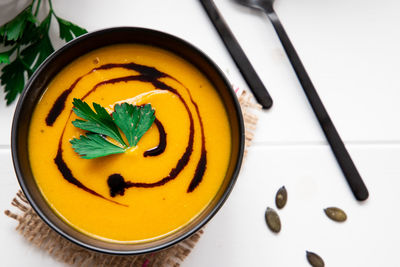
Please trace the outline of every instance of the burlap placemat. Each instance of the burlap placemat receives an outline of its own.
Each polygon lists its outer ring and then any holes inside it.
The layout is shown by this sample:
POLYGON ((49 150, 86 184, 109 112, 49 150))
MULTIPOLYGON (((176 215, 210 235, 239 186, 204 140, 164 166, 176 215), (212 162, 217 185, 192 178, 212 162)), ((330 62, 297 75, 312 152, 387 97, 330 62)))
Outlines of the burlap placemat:
MULTIPOLYGON (((5 214, 11 218, 15 219, 18 223, 16 230, 23 235, 26 240, 43 250, 47 251, 49 255, 62 262, 75 266, 119 266, 123 267, 127 266, 140 267, 163 266, 171 266, 175 267, 179 266, 190 253, 201 236, 204 230, 201 230, 185 240, 167 249, 153 253, 134 256, 117 256, 104 254, 85 249, 69 241, 58 234, 54 231, 45 223, 40 218, 31 207, 23 193, 20 190, 16 195, 11 204, 18 209, 17 214, 6 209, 5 214)), ((246 148, 249 147, 253 138, 253 132, 257 123, 257 116, 252 113, 251 109, 260 109, 259 105, 254 103, 251 95, 244 91, 239 94, 239 101, 242 109, 245 125, 245 134, 246 138, 245 143, 246 148)), ((247 148, 245 154, 247 153, 247 148)))

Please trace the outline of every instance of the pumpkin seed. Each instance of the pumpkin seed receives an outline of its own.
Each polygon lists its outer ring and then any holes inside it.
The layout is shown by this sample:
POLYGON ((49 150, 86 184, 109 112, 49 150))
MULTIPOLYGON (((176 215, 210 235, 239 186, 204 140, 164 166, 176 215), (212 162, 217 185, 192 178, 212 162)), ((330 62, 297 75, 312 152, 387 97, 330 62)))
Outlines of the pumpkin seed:
POLYGON ((316 267, 324 267, 325 265, 323 260, 320 256, 315 253, 307 251, 306 250, 306 255, 307 259, 311 266, 316 267))
POLYGON ((271 231, 275 233, 279 233, 281 229, 281 224, 280 219, 278 215, 275 210, 269 207, 268 206, 265 214, 265 218, 267 225, 271 231))
POLYGON ((287 191, 284 185, 277 191, 276 195, 275 200, 276 205, 278 209, 282 209, 286 204, 287 200, 287 191))
POLYGON ((346 213, 342 210, 336 207, 331 207, 324 209, 324 211, 327 216, 334 221, 338 222, 342 222, 346 221, 347 217, 346 213))

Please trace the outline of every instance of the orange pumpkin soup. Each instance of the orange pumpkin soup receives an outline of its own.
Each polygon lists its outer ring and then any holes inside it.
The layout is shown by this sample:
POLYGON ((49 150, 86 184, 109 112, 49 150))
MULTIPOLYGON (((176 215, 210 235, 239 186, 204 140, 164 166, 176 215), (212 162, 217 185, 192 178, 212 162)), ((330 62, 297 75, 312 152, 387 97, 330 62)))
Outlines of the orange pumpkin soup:
POLYGON ((162 237, 183 227, 204 210, 219 190, 228 167, 231 150, 230 127, 225 108, 218 94, 206 77, 194 66, 177 55, 155 47, 144 45, 125 44, 105 47, 91 52, 77 59, 67 66, 52 80, 34 111, 29 130, 29 158, 34 177, 43 195, 56 214, 79 231, 96 238, 113 242, 134 243, 162 237), (125 102, 135 105, 151 104, 155 112, 155 121, 136 146, 123 153, 92 159, 83 159, 72 147, 69 141, 87 133, 71 124, 77 117, 72 111, 74 98, 82 99, 91 106, 93 102, 107 108, 111 114, 116 103, 125 102))

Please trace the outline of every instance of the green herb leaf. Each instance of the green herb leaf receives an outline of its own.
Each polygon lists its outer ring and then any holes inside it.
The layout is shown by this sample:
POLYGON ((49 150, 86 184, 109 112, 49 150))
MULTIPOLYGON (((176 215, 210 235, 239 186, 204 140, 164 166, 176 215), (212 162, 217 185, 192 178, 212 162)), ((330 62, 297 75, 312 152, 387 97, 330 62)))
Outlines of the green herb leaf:
POLYGON ((51 0, 48 0, 49 5, 47 15, 44 20, 40 23, 36 17, 40 8, 47 5, 40 5, 41 1, 32 0, 30 5, 23 10, 12 20, 0 26, 0 45, 5 46, 12 46, 11 50, 0 53, 0 64, 14 64, 9 68, 3 68, 0 78, 1 84, 6 86, 4 88, 6 95, 7 105, 13 102, 24 87, 26 77, 30 77, 39 66, 54 50, 54 49, 49 37, 49 32, 51 19, 54 15, 59 24, 63 24, 63 28, 60 33, 62 39, 69 40, 86 32, 86 30, 68 21, 62 19, 55 14, 52 5, 51 0), (16 56, 13 62, 11 57, 16 50, 16 56))
POLYGON ((39 23, 28 21, 25 27, 25 29, 20 40, 20 44, 23 45, 27 45, 33 42, 37 41, 39 34, 39 23))
POLYGON ((77 37, 87 32, 86 30, 78 26, 77 25, 65 20, 58 17, 55 18, 57 19, 59 26, 59 34, 61 39, 63 39, 68 42, 71 40, 75 37, 77 37))
POLYGON ((111 116, 103 107, 96 103, 92 103, 95 111, 93 111, 87 103, 79 99, 74 98, 73 103, 74 107, 73 110, 76 115, 86 120, 86 121, 78 119, 72 122, 74 126, 90 132, 96 133, 108 136, 119 142, 123 147, 127 147, 123 139, 120 134, 118 129, 113 120, 111 116))
POLYGON ((126 103, 125 103, 115 105, 115 110, 113 114, 113 118, 116 124, 122 131, 125 135, 131 147, 132 146, 136 146, 139 141, 144 134, 151 126, 155 119, 154 112, 150 104, 147 104, 142 107, 136 106, 126 103))
POLYGON ((0 64, 2 63, 6 63, 6 64, 10 63, 10 55, 12 54, 13 50, 12 48, 11 50, 0 53, 0 64))
POLYGON ((74 126, 91 132, 85 136, 81 136, 80 139, 74 139, 70 141, 74 150, 84 158, 89 159, 125 152, 128 148, 136 146, 138 142, 145 133, 151 126, 155 119, 154 110, 149 103, 143 106, 135 106, 131 104, 125 103, 115 105, 115 111, 110 115, 103 107, 93 102, 94 112, 87 103, 75 98, 73 102, 74 106, 73 110, 75 114, 86 120, 77 119, 72 122, 74 126), (119 142, 121 146, 115 145, 107 140, 104 136, 109 137, 119 142), (123 132, 130 146, 127 146, 120 134, 119 129, 123 132))
POLYGON ((32 12, 32 5, 30 5, 21 12, 12 20, 4 25, 0 31, 1 35, 2 33, 3 38, 9 41, 16 41, 21 38, 25 28, 27 21, 33 20, 32 17, 33 17, 32 12))
POLYGON ((33 65, 32 69, 34 72, 37 68, 54 50, 49 37, 48 32, 50 26, 51 20, 51 13, 41 23, 37 30, 37 41, 25 49, 22 53, 23 58, 30 68, 35 61, 34 67, 33 65))
POLYGON ((5 98, 7 102, 7 105, 11 104, 15 99, 19 93, 23 91, 24 85, 24 74, 25 68, 21 60, 17 58, 11 63, 5 66, 2 70, 2 74, 0 77, 2 85, 5 85, 4 90, 6 94, 5 98))
POLYGON ((45 34, 38 42, 36 47, 37 49, 38 57, 35 64, 32 69, 34 71, 38 68, 43 61, 51 54, 54 52, 54 49, 52 45, 48 34, 45 34))
POLYGON ((70 141, 74 150, 83 158, 87 159, 91 159, 108 155, 121 153, 125 152, 125 149, 115 145, 106 140, 106 139, 99 134, 89 133, 85 136, 81 134, 80 139, 75 138, 70 141))
POLYGON ((3 42, 5 38, 6 25, 4 25, 0 27, 0 38, 1 42, 3 42))

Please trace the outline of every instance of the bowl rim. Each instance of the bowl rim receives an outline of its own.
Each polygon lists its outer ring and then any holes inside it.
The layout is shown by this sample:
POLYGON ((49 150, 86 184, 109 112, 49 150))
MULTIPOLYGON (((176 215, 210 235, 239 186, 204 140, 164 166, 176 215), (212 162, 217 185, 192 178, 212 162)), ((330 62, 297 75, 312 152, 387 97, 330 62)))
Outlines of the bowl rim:
POLYGON ((218 211, 224 204, 231 192, 238 177, 242 164, 244 153, 245 133, 244 120, 240 105, 237 96, 228 80, 218 65, 213 61, 200 49, 181 38, 168 33, 148 28, 138 27, 111 27, 87 33, 80 36, 65 44, 60 48, 53 52, 37 69, 27 82, 20 96, 14 113, 11 132, 11 147, 13 166, 20 186, 31 206, 43 221, 53 230, 63 237, 75 244, 87 249, 97 252, 114 255, 136 255, 158 251, 174 245, 184 240, 200 230, 218 211), (72 236, 64 231, 49 219, 37 204, 29 192, 28 187, 24 180, 22 168, 19 162, 18 141, 17 142, 19 124, 22 123, 20 119, 22 111, 22 107, 29 97, 30 91, 34 90, 32 84, 42 72, 55 58, 60 56, 72 46, 79 45, 79 43, 96 36, 119 31, 132 32, 136 31, 150 33, 168 38, 180 43, 196 53, 206 61, 217 73, 225 85, 231 97, 236 114, 238 124, 239 136, 239 142, 238 157, 229 182, 225 190, 213 208, 195 225, 192 228, 171 240, 148 248, 133 250, 120 250, 103 248, 91 245, 72 236))

